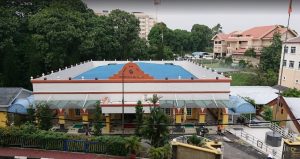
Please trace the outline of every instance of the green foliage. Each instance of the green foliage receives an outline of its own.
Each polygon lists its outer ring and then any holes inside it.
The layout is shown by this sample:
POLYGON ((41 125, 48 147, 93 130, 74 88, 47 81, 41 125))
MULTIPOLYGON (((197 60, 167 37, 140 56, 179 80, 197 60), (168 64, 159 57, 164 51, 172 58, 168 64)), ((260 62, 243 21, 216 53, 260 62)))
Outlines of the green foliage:
POLYGON ((222 27, 221 24, 218 23, 218 24, 211 29, 212 31, 213 36, 219 33, 220 33, 224 32, 222 31, 222 27))
POLYGON ((130 152, 133 154, 136 154, 140 152, 141 147, 140 138, 139 138, 135 136, 131 136, 126 138, 125 139, 126 143, 125 146, 128 150, 130 152))
POLYGON ((95 109, 94 116, 93 121, 94 119, 94 126, 93 124, 94 130, 94 135, 97 136, 101 135, 102 133, 102 110, 100 106, 100 102, 98 100, 95 105, 95 109))
POLYGON ((144 112, 142 104, 143 103, 139 100, 137 103, 136 108, 135 106, 136 118, 136 124, 135 135, 140 136, 142 136, 141 130, 143 123, 143 116, 144 112))
POLYGON ((249 48, 251 49, 247 49, 244 54, 245 56, 254 57, 255 58, 256 57, 256 53, 254 49, 255 48, 249 48))
MULTIPOLYGON (((64 144, 63 144, 65 140, 74 140, 78 141, 79 139, 82 143, 92 141, 94 146, 98 145, 98 147, 101 146, 101 149, 98 148, 94 150, 90 146, 90 152, 107 154, 110 155, 126 156, 129 152, 128 148, 137 150, 139 146, 138 138, 134 137, 125 138, 118 136, 108 136, 88 137, 84 135, 74 135, 65 133, 48 131, 38 129, 32 124, 28 123, 19 127, 13 126, 4 128, 0 128, 0 146, 21 145, 30 141, 30 145, 41 149, 64 150, 64 144), (127 145, 128 147, 125 146, 129 143, 133 145, 127 145)), ((69 143, 68 146, 69 150, 84 150, 84 144, 81 145, 77 143, 75 144, 69 143)))
POLYGON ((258 85, 267 86, 273 86, 277 84, 278 80, 278 72, 277 74, 274 70, 270 69, 265 72, 258 72, 257 75, 258 75, 256 80, 258 80, 256 81, 260 84, 258 85))
POLYGON ((142 134, 144 138, 150 140, 150 144, 155 147, 159 147, 165 145, 168 141, 169 131, 168 124, 170 123, 170 119, 169 118, 160 108, 156 107, 155 107, 150 110, 150 115, 145 118, 143 127, 142 128, 142 134))
POLYGON ((244 97, 243 99, 254 106, 256 105, 256 104, 255 100, 249 97, 244 97))
POLYGON ((54 116, 52 111, 47 104, 43 103, 42 103, 38 105, 37 105, 36 109, 36 113, 38 124, 39 129, 44 130, 50 130, 48 129, 52 128, 52 120, 53 116, 54 116))
POLYGON ((249 86, 258 85, 256 80, 257 76, 257 75, 250 73, 238 72, 234 72, 227 75, 233 76, 232 77, 231 85, 234 86, 249 86))
POLYGON ((189 136, 187 142, 190 144, 197 146, 203 146, 205 143, 205 139, 197 136, 198 135, 191 135, 193 136, 189 136))
POLYGON ((273 116, 273 112, 271 108, 268 106, 264 106, 263 111, 263 118, 267 121, 272 121, 273 116))
POLYGON ((295 89, 297 88, 290 89, 292 88, 289 88, 283 92, 282 95, 282 96, 287 97, 300 97, 300 90, 295 89))
POLYGON ((231 56, 227 57, 225 59, 225 65, 230 66, 231 66, 231 65, 233 62, 233 60, 231 56))
POLYGON ((149 158, 152 159, 170 159, 172 157, 171 146, 167 144, 162 147, 156 147, 158 148, 151 147, 148 153, 149 154, 149 158))
POLYGON ((32 124, 35 123, 35 108, 34 110, 32 105, 31 104, 27 110, 27 121, 32 124))
POLYGON ((212 46, 213 45, 211 41, 212 36, 212 30, 208 27, 204 25, 194 24, 191 31, 191 39, 192 47, 192 51, 202 51, 206 49, 206 47, 212 46))
POLYGON ((248 65, 247 64, 245 60, 240 60, 239 63, 239 67, 244 68, 248 65))
POLYGON ((276 73, 280 72, 279 71, 279 69, 281 54, 282 44, 281 37, 279 33, 275 33, 273 37, 272 43, 270 46, 266 47, 263 48, 262 51, 260 58, 260 69, 265 72, 269 71, 270 70, 276 73))

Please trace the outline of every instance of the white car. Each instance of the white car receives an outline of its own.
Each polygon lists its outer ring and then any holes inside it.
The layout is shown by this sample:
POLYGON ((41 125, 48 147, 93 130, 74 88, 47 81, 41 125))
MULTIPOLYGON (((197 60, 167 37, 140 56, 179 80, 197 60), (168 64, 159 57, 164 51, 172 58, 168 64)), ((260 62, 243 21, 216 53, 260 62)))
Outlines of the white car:
POLYGON ((213 55, 204 55, 203 58, 204 59, 212 60, 213 59, 213 55))

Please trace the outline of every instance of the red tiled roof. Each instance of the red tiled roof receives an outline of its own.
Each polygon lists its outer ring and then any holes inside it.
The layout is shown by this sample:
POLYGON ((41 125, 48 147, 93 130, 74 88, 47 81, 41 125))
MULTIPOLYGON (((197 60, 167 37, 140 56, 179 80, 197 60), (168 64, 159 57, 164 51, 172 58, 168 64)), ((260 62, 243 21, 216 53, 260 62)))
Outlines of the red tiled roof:
POLYGON ((244 31, 243 33, 242 31, 242 36, 251 36, 253 38, 260 38, 265 35, 274 30, 279 26, 276 25, 273 25, 269 26, 264 26, 254 27, 244 31))
POLYGON ((222 40, 224 40, 228 38, 229 36, 229 34, 221 33, 217 34, 217 36, 222 40))

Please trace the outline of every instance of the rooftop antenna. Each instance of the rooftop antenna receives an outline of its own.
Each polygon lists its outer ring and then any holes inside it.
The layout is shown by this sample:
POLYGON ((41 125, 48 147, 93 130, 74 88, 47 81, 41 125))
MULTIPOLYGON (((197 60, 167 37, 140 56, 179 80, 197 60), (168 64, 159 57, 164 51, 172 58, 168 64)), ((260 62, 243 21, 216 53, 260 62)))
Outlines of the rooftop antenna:
POLYGON ((157 23, 158 19, 158 15, 157 17, 158 13, 158 5, 162 4, 161 3, 161 0, 154 0, 154 4, 156 12, 155 10, 155 12, 156 16, 155 14, 156 18, 155 19, 157 23))

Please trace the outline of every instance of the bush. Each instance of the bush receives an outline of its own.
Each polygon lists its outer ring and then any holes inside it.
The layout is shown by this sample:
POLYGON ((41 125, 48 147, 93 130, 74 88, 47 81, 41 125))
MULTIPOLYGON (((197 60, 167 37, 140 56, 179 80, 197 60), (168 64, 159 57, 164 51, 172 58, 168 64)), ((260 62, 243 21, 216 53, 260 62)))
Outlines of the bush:
POLYGON ((205 142, 204 138, 201 138, 195 135, 191 135, 193 136, 189 136, 187 142, 190 144, 197 146, 202 146, 205 142))
POLYGON ((170 159, 172 157, 171 146, 167 144, 168 145, 162 146, 164 147, 159 147, 157 148, 151 147, 148 153, 149 153, 149 158, 152 159, 170 159))
POLYGON ((89 145, 92 147, 97 147, 94 149, 87 149, 88 152, 100 153, 104 153, 110 155, 126 156, 129 152, 125 146, 126 142, 125 138, 118 136, 108 136, 92 137, 88 137, 84 135, 75 135, 58 132, 48 131, 37 129, 34 125, 30 124, 25 124, 19 127, 13 126, 4 128, 0 128, 0 146, 8 146, 12 145, 16 146, 22 146, 28 144, 32 147, 43 149, 64 150, 64 145, 66 144, 66 140, 71 141, 73 140, 75 142, 68 142, 68 151, 86 151, 84 144, 87 143, 93 143, 89 145))
POLYGON ((248 65, 247 64, 245 60, 240 60, 239 63, 239 67, 244 68, 248 65))
POLYGON ((231 65, 233 62, 233 60, 231 56, 230 57, 226 57, 225 60, 225 65, 230 66, 231 66, 231 65))

